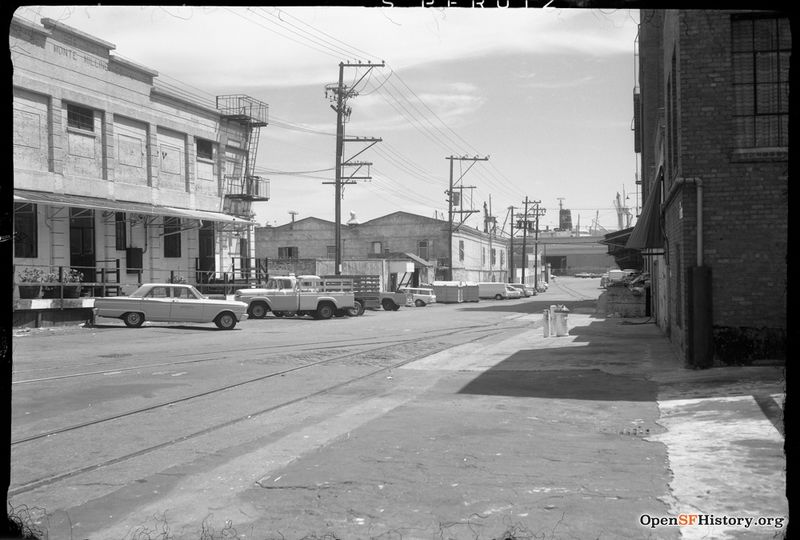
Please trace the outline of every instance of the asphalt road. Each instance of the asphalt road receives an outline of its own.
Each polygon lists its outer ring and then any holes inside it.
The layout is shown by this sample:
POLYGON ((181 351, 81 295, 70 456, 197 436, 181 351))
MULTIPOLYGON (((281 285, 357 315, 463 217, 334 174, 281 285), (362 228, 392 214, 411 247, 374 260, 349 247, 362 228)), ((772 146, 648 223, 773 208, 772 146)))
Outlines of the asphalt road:
MULTIPOLYGON (((507 338, 530 330, 544 308, 554 303, 565 304, 575 313, 593 313, 600 292, 598 279, 558 279, 547 293, 527 299, 401 308, 398 312, 367 311, 363 317, 326 320, 272 318, 242 321, 233 331, 221 331, 212 325, 150 324, 130 330, 117 321, 105 320, 90 328, 43 329, 17 332, 13 340, 12 479, 9 502, 13 508, 35 509, 32 519, 53 538, 119 538, 150 537, 167 522, 143 525, 171 507, 169 522, 172 532, 208 520, 215 492, 245 493, 254 486, 248 475, 256 461, 264 471, 275 470, 409 401, 438 381, 423 370, 408 374, 398 386, 395 376, 404 365, 453 350, 507 338), (208 473, 226 467, 224 489, 220 477, 207 477, 208 473), (180 482, 192 477, 191 493, 180 482), (311 427, 326 424, 323 431, 311 427)), ((220 516, 224 524, 234 517, 220 516)))

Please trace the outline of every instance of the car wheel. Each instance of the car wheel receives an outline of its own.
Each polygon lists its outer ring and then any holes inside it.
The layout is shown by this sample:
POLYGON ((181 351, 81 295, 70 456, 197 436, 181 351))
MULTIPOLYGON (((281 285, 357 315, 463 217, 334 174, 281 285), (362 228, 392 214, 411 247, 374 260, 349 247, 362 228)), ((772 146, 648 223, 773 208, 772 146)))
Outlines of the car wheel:
POLYGON ((273 312, 273 315, 276 317, 280 318, 284 317, 284 313, 279 311, 277 312, 273 312))
POLYGON ((126 326, 132 328, 136 328, 141 327, 145 320, 143 314, 138 312, 128 312, 123 316, 123 320, 126 326))
POLYGON ((502 300, 503 298, 504 297, 500 294, 496 294, 494 298, 497 300, 502 300))
POLYGON ((365 309, 363 305, 360 301, 356 300, 352 308, 346 308, 346 314, 352 317, 359 316, 363 315, 365 309))
POLYGON ((323 304, 319 305, 315 313, 315 317, 322 320, 329 319, 333 316, 334 312, 334 308, 328 303, 323 304))
POLYGON ((250 318, 261 319, 265 317, 268 311, 267 306, 260 302, 253 304, 250 308, 250 318))
POLYGON ((401 308, 400 307, 398 304, 394 303, 393 304, 391 308, 392 311, 397 311, 401 308))
POLYGON ((382 300, 382 306, 384 310, 388 311, 392 311, 397 310, 394 308, 398 306, 390 299, 386 298, 382 300))
POLYGON ((214 322, 218 328, 226 330, 230 330, 234 328, 237 324, 237 320, 233 314, 229 312, 223 312, 217 316, 214 322))
POLYGON ((426 305, 425 302, 419 299, 415 300, 415 306, 418 307, 423 307, 426 305))
POLYGON ((343 309, 336 309, 334 312, 334 316, 338 318, 345 317, 347 314, 345 310, 343 309))

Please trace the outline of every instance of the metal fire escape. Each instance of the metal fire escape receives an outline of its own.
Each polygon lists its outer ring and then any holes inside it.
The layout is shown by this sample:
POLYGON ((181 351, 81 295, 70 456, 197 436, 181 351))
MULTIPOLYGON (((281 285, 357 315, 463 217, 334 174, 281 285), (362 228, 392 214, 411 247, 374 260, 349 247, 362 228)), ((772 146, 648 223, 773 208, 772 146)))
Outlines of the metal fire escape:
POLYGON ((268 105, 249 96, 243 95, 223 95, 216 98, 216 107, 223 117, 231 121, 239 123, 244 129, 246 155, 243 160, 244 167, 235 167, 233 171, 226 171, 224 197, 225 210, 232 214, 249 218, 253 202, 265 201, 269 200, 269 180, 253 174, 255 166, 261 127, 268 125, 268 105))

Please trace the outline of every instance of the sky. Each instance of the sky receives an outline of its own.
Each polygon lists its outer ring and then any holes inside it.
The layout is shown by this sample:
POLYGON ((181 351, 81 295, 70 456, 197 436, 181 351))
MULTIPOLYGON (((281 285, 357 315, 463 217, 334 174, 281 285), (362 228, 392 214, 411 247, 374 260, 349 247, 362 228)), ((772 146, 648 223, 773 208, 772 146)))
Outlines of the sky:
POLYGON ((384 64, 380 67, 343 67, 344 84, 356 94, 346 101, 351 113, 345 125, 346 136, 382 139, 368 149, 365 143, 346 142, 343 157, 371 163, 366 179, 345 187, 341 206, 342 220, 367 221, 399 210, 446 220, 451 156, 489 158, 485 161, 453 160, 453 180, 462 190, 466 224, 482 228, 486 212, 495 217, 498 229, 509 230, 509 206, 521 213, 526 201, 540 201, 540 227, 558 227, 559 204, 572 211, 572 223, 585 231, 596 221, 606 230, 617 230, 616 193, 636 215, 638 161, 634 152, 633 101, 638 10, 621 9, 381 7, 306 6, 302 7, 58 6, 25 6, 14 14, 37 23, 45 16, 114 44, 113 54, 158 71, 157 83, 213 106, 216 95, 246 94, 269 105, 269 125, 261 128, 255 173, 270 180, 270 200, 253 205, 259 224, 279 225, 307 217, 335 219, 334 181, 336 116, 327 87, 338 82, 340 63, 384 64))

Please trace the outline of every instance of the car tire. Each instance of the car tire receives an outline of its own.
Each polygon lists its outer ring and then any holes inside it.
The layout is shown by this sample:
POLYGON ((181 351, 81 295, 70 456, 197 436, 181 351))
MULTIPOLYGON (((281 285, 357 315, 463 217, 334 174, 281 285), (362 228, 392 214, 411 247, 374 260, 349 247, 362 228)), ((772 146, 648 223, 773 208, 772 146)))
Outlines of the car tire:
POLYGON ((392 311, 398 311, 400 309, 400 305, 393 303, 392 307, 391 308, 392 311))
POLYGON ((425 302, 419 299, 418 299, 414 301, 416 307, 423 307, 426 305, 425 302))
POLYGON ((142 326, 145 320, 144 315, 138 312, 128 312, 123 315, 122 319, 126 326, 130 328, 138 328, 142 326))
POLYGON ((324 303, 319 305, 315 313, 315 318, 319 319, 324 320, 330 319, 334 314, 334 308, 330 303, 324 303))
POLYGON ((389 311, 396 311, 396 308, 399 307, 396 303, 391 300, 391 299, 386 298, 382 300, 382 306, 384 310, 389 311))
POLYGON ((253 304, 250 308, 250 318, 261 319, 265 317, 268 311, 267 305, 261 302, 253 304))
POLYGON ((281 318, 285 316, 284 312, 283 312, 277 311, 279 312, 273 312, 273 315, 278 318, 281 318))
POLYGON ((496 300, 502 300, 503 298, 504 297, 500 294, 496 294, 494 298, 496 300))
POLYGON ((352 308, 346 308, 346 312, 348 316, 355 317, 363 315, 365 309, 363 305, 360 301, 356 300, 352 308))
POLYGON ((340 309, 335 309, 334 314, 334 316, 338 318, 345 317, 347 314, 345 309, 339 308, 340 309))
POLYGON ((224 330, 231 330, 236 326, 237 322, 236 317, 230 312, 223 312, 218 315, 214 321, 217 327, 224 330))

